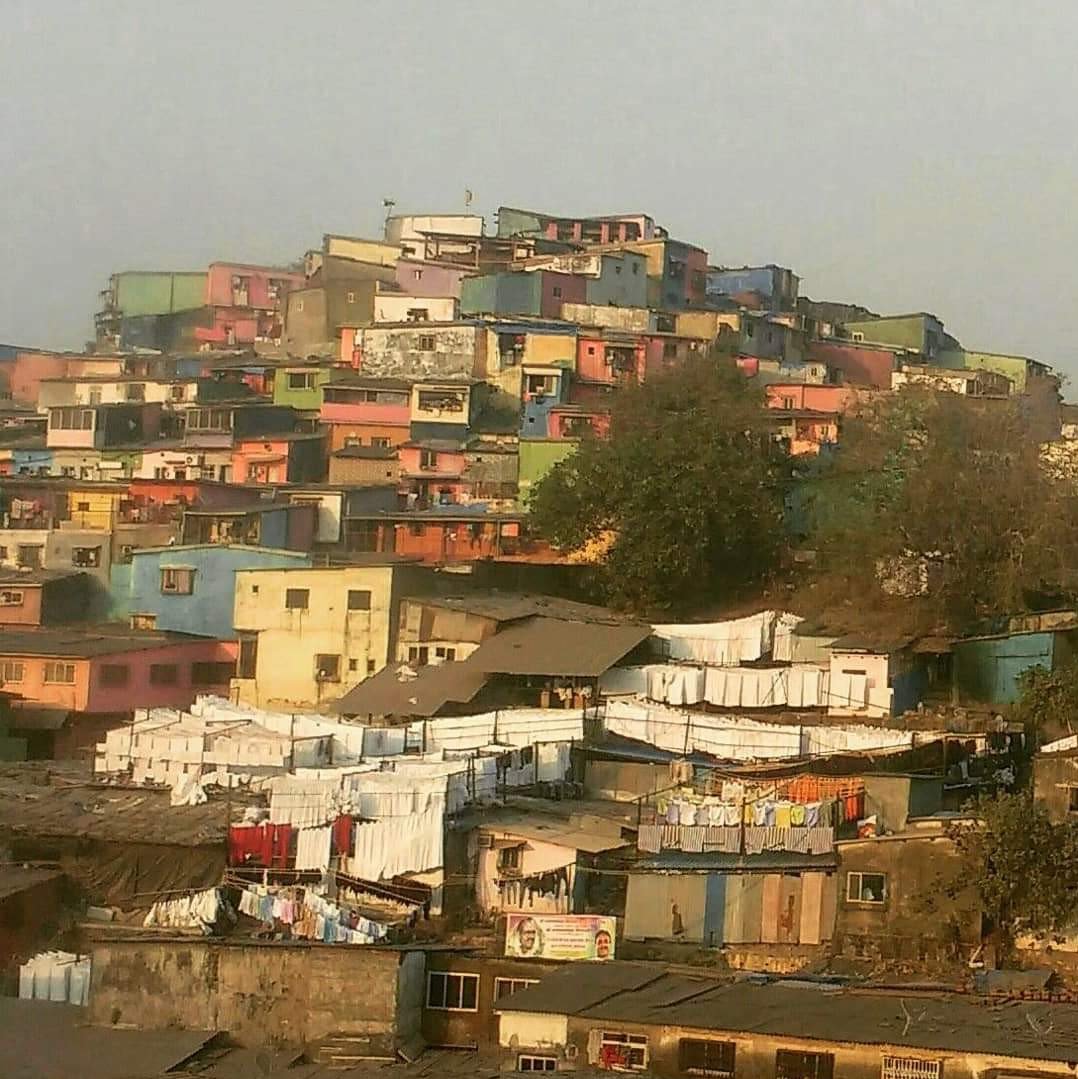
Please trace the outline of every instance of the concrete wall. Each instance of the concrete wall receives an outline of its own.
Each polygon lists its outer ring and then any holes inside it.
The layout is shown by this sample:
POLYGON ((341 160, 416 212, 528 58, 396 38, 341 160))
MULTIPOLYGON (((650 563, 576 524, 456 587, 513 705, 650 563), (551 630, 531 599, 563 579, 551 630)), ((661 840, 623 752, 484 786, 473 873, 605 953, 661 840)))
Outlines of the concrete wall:
POLYGON ((200 308, 205 302, 207 274, 203 272, 126 272, 115 275, 112 280, 115 290, 116 305, 126 317, 145 315, 160 315, 200 308))
POLYGON ((486 362, 487 333, 485 327, 468 324, 438 324, 428 326, 385 328, 371 327, 363 330, 362 335, 360 371, 364 374, 379 377, 393 376, 418 378, 479 375, 483 372, 486 362), (431 342, 434 349, 420 348, 431 342))
POLYGON ((270 570, 239 572, 236 578, 234 625, 239 630, 258 633, 257 678, 237 683, 243 701, 259 706, 280 705, 313 706, 339 697, 351 687, 385 665, 390 654, 394 617, 392 599, 394 567, 352 568, 293 571, 270 570), (320 681, 316 676, 316 655, 339 655, 339 681, 320 681), (348 610, 348 593, 350 589, 371 591, 370 610, 348 610), (288 589, 307 589, 309 593, 307 609, 288 609, 285 602, 288 589))
POLYGON ((453 296, 417 296, 385 293, 375 296, 374 323, 427 322, 452 322, 459 317, 459 300, 453 296))
POLYGON ((415 991, 425 965, 423 953, 401 962, 408 953, 370 947, 213 941, 186 939, 97 942, 93 947, 89 1021, 94 1024, 145 1029, 225 1030, 241 1045, 251 1047, 312 1042, 340 1033, 358 1039, 357 1052, 390 1056, 407 1034, 420 1028, 415 991))
POLYGON ((811 341, 808 347, 809 360, 822 362, 841 375, 841 380, 852 385, 884 389, 891 389, 892 375, 898 362, 895 351, 850 342, 832 341, 811 341))
POLYGON ((943 891, 958 878, 961 868, 952 841, 945 836, 913 836, 854 840, 837 844, 840 862, 835 939, 838 954, 889 960, 966 959, 981 942, 981 920, 976 893, 969 887, 952 900, 943 891), (884 902, 879 904, 847 899, 850 872, 884 873, 886 879, 884 902))
POLYGON ((461 282, 471 271, 429 262, 401 259, 396 264, 396 280, 398 285, 407 294, 414 297, 443 297, 450 296, 459 300, 461 291, 461 282))
POLYGON ((1071 790, 1078 788, 1078 757, 1070 753, 1038 754, 1033 763, 1034 798, 1043 805, 1054 823, 1073 822, 1078 816, 1071 809, 1071 790))

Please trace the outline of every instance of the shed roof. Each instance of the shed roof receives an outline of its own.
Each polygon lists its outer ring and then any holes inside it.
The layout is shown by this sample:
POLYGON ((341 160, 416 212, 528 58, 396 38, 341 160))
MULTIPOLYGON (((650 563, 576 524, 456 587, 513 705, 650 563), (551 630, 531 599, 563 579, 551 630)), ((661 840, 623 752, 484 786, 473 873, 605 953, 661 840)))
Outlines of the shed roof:
MULTIPOLYGON (((25 836, 33 838, 85 838, 103 841, 157 844, 188 847, 223 844, 227 831, 226 806, 215 798, 202 805, 171 807, 169 790, 114 786, 92 782, 84 769, 51 761, 0 767, 0 834, 25 836)), ((232 795, 232 820, 240 820, 247 797, 232 795)))
POLYGON ((476 669, 493 674, 598 677, 652 635, 650 626, 629 623, 613 625, 537 616, 509 627, 484 642, 470 658, 476 669))
POLYGON ((608 608, 547 595, 511 592, 486 592, 475 595, 415 598, 411 602, 429 606, 464 612, 499 622, 507 622, 535 615, 594 623, 623 624, 629 621, 608 608))
POLYGON ((83 1008, 12 998, 0 998, 0 1052, 6 1079, 54 1079, 58 1076, 78 1076, 82 1079, 131 1079, 135 1077, 162 1075, 180 1067, 200 1050, 215 1036, 215 1032, 189 1031, 172 1029, 138 1030, 86 1025, 83 1008))
POLYGON ((757 977, 721 980, 712 976, 673 972, 659 964, 611 962, 599 964, 573 964, 549 975, 537 984, 494 1006, 499 1011, 572 1015, 597 1020, 734 1033, 752 1033, 833 1043, 866 1044, 1068 1062, 1078 1059, 1078 1006, 1072 1004, 989 1001, 963 994, 930 991, 859 988, 801 980, 774 980, 757 977))
POLYGON ((434 716, 448 703, 466 703, 472 700, 489 680, 490 675, 475 668, 470 657, 462 661, 426 666, 415 669, 406 663, 391 664, 357 685, 342 697, 329 705, 330 711, 340 714, 361 715, 434 716))

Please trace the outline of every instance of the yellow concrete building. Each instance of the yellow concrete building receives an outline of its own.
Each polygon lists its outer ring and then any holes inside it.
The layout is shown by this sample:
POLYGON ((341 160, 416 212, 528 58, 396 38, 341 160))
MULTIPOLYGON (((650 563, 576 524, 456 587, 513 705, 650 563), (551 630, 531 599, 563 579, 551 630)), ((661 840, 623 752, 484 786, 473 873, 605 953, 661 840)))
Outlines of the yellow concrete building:
POLYGON ((422 591, 427 573, 413 562, 391 556, 375 556, 362 565, 316 569, 269 569, 236 572, 234 626, 240 639, 240 658, 233 688, 241 702, 270 709, 316 709, 343 695, 351 687, 382 668, 395 650, 398 602, 409 591, 422 591))

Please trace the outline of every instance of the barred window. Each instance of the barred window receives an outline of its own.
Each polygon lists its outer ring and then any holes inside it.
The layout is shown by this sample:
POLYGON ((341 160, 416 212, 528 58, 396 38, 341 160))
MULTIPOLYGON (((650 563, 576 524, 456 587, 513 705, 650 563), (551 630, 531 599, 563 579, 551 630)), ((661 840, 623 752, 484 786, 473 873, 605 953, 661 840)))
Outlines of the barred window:
POLYGON ((941 1060, 932 1060, 884 1055, 881 1070, 881 1079, 941 1079, 942 1065, 941 1060))

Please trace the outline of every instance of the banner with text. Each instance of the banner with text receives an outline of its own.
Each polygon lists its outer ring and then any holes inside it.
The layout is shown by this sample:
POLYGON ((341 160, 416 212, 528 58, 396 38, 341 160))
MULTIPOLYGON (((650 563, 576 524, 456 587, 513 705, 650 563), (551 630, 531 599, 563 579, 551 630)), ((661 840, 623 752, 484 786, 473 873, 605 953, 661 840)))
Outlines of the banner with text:
POLYGON ((514 957, 537 958, 552 960, 605 960, 614 958, 616 921, 614 917, 591 915, 541 915, 507 914, 505 955, 514 957))

